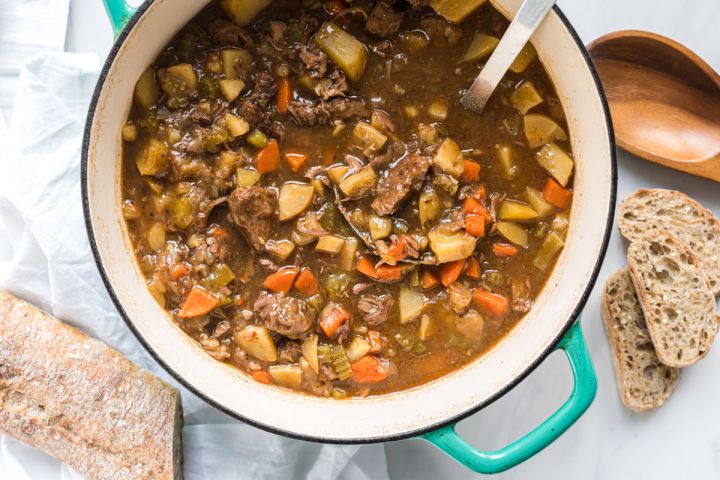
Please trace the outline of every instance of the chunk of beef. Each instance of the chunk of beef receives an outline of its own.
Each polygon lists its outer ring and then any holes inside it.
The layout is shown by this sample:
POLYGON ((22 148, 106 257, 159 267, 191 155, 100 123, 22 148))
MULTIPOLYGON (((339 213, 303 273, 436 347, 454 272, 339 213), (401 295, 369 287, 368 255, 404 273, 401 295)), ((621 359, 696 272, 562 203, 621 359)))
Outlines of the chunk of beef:
POLYGON ((460 283, 452 283, 448 289, 448 297, 451 308, 458 314, 464 314, 468 309, 472 301, 472 291, 467 287, 460 283))
POLYGON ((254 79, 254 85, 253 90, 249 96, 243 99, 237 109, 237 113, 242 117, 250 124, 251 128, 256 128, 276 139, 282 140, 284 133, 284 127, 279 123, 272 120, 272 114, 267 107, 271 100, 278 90, 278 85, 274 78, 270 73, 264 71, 257 74, 254 79))
POLYGON ((365 24, 365 32, 371 35, 379 37, 387 37, 394 34, 399 30, 404 17, 404 13, 396 10, 391 6, 386 5, 382 2, 378 2, 369 14, 365 24))
POLYGON ((246 186, 237 188, 228 198, 229 217, 238 226, 245 237, 255 250, 262 251, 270 232, 271 220, 274 214, 277 201, 276 194, 271 190, 257 186, 246 186))
POLYGON ((254 79, 254 85, 253 90, 247 100, 254 102, 260 106, 265 107, 267 106, 271 98, 277 94, 278 89, 278 85, 274 77, 268 71, 262 71, 257 73, 254 79))
POLYGON ((256 323, 272 331, 289 338, 294 339, 300 338, 313 327, 315 319, 315 312, 305 301, 291 297, 288 297, 281 293, 271 294, 263 291, 254 303, 253 308, 256 318, 256 323))
POLYGON ((285 38, 287 33, 287 24, 283 22, 279 21, 270 21, 268 25, 269 25, 269 29, 270 37, 269 36, 270 44, 277 50, 283 50, 286 42, 285 38))
POLYGON ((321 78, 326 75, 328 66, 328 58, 325 53, 318 49, 309 49, 304 45, 299 52, 299 56, 304 68, 312 78, 321 78))
POLYGON ((366 117, 370 114, 369 109, 366 103, 363 99, 349 98, 339 98, 334 100, 316 102, 302 101, 292 101, 288 106, 288 111, 295 123, 301 126, 308 126, 329 125, 334 118, 344 120, 356 117, 366 117))
POLYGON ((360 298, 357 305, 358 310, 363 313, 365 322, 369 327, 375 327, 387 321, 389 317, 390 310, 394 304, 394 299, 389 295, 381 295, 377 296, 367 295, 360 298))
POLYGON ((409 197, 412 192, 420 190, 430 166, 430 158, 413 153, 402 158, 389 168, 381 178, 377 186, 375 199, 372 203, 372 207, 378 215, 383 216, 390 215, 409 197))
POLYGON ((301 346, 298 342, 294 341, 288 341, 279 348, 279 359, 288 363, 297 363, 302 355, 302 350, 301 346))
POLYGON ((345 92, 349 89, 349 86, 345 74, 339 70, 335 69, 327 78, 321 80, 315 90, 318 96, 324 100, 328 100, 334 97, 341 97, 345 96, 345 92))
POLYGON ((422 8, 428 5, 430 1, 431 0, 406 0, 413 8, 418 9, 422 8))
POLYGON ((210 35, 215 43, 235 45, 253 46, 254 42, 251 36, 243 29, 237 25, 222 18, 216 18, 209 26, 208 31, 210 35))
POLYGON ((532 308, 534 302, 533 301, 530 294, 530 287, 529 280, 525 279, 525 280, 518 278, 513 278, 511 286, 512 296, 512 310, 517 312, 526 313, 532 308))

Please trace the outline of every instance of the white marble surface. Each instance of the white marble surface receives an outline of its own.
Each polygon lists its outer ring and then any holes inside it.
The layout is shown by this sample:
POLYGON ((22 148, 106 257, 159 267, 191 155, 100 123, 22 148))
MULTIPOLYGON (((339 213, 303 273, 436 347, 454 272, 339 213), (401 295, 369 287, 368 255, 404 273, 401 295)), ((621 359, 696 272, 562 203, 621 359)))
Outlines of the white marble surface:
MULTIPOLYGON (((619 400, 610 361, 610 355, 599 312, 599 295, 605 279, 624 264, 625 244, 615 229, 600 278, 585 310, 583 326, 600 381, 598 395, 587 413, 567 434, 530 461, 495 478, 510 479, 649 479, 658 480, 683 478, 702 479, 720 478, 720 383, 717 379, 720 368, 720 348, 716 348, 699 364, 683 371, 677 389, 665 406, 651 414, 634 414, 624 409, 619 400)), ((716 26, 720 15, 720 2, 713 0, 559 0, 559 4, 586 43, 609 31, 624 29, 643 29, 667 35, 687 45, 720 71, 720 29, 716 26)), ((482 448, 498 448, 518 437, 540 422, 564 401, 571 389, 570 371, 563 355, 558 352, 549 358, 531 376, 504 398, 459 425, 459 430, 468 440, 482 448)), ((683 191, 700 201, 720 215, 720 185, 649 164, 619 151, 619 199, 641 187, 673 188, 683 191)), ((390 477, 394 479, 459 479, 476 477, 427 444, 413 440, 386 444, 390 477)), ((69 51, 94 52, 104 59, 112 43, 111 32, 99 0, 71 0, 71 16, 66 47, 69 51)))

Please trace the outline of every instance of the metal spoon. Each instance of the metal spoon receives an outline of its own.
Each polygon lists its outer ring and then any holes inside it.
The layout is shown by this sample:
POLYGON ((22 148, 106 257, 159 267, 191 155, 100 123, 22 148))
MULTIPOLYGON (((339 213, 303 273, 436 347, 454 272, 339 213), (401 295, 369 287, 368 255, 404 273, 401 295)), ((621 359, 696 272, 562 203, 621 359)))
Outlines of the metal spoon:
POLYGON ((513 62, 547 14, 556 2, 556 0, 525 0, 521 7, 494 51, 468 91, 461 100, 464 107, 480 114, 497 86, 513 62))

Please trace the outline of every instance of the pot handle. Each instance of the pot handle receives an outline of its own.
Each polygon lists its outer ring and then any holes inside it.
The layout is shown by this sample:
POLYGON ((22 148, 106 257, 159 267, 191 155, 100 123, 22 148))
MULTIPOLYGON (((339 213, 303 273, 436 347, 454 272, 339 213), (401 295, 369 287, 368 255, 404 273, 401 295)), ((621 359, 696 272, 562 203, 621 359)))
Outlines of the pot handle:
POLYGON ((132 15, 137 9, 137 7, 130 5, 129 0, 103 0, 104 4, 112 26, 115 36, 117 36, 124 27, 132 15))
POLYGON ((520 464, 545 448, 559 437, 578 420, 591 404, 597 391, 597 379, 589 353, 578 321, 568 331, 556 348, 564 350, 571 366, 574 380, 574 387, 569 399, 551 416, 542 424, 515 442, 497 451, 484 451, 477 449, 464 440, 455 430, 456 424, 449 425, 425 434, 421 438, 431 443, 468 468, 478 473, 489 474, 499 473, 520 464))

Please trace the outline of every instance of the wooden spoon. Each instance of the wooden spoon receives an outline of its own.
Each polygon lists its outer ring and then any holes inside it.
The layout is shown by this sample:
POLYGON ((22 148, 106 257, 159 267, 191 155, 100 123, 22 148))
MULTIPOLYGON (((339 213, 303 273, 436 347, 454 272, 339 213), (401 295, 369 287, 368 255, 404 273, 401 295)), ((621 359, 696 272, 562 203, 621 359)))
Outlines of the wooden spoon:
POLYGON ((682 171, 720 182, 720 76, 706 63, 692 51, 672 40, 657 34, 639 31, 619 31, 604 36, 591 43, 588 48, 595 64, 608 99, 618 146, 640 157, 682 171))

